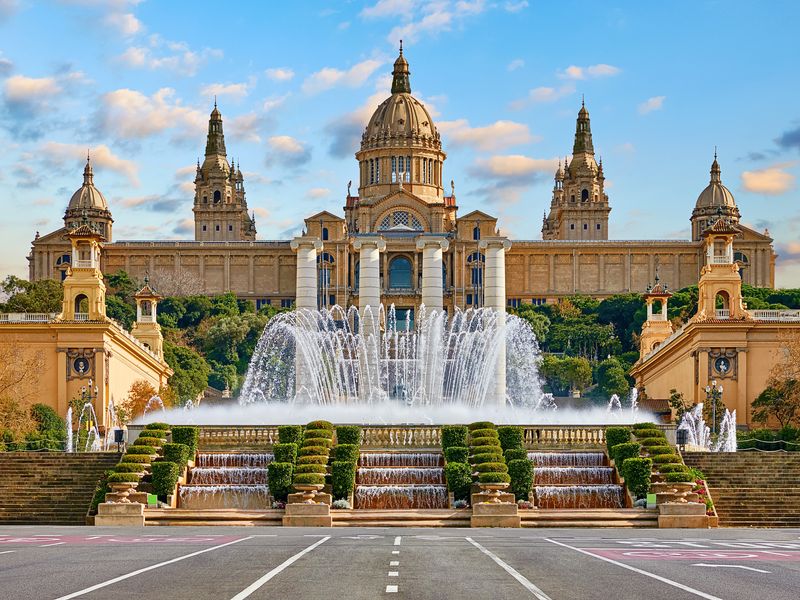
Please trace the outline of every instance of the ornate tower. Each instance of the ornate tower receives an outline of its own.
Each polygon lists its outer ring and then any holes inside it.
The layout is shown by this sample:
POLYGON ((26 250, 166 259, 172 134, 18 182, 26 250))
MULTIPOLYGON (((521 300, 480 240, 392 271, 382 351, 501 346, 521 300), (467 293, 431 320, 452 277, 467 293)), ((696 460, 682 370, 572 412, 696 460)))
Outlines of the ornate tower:
POLYGON ((228 163, 223 130, 222 116, 215 103, 214 108, 210 115, 205 158, 202 167, 198 161, 195 183, 195 195, 193 211, 195 216, 195 239, 199 241, 242 241, 255 240, 256 233, 254 217, 248 215, 242 172, 233 162, 228 163))
POLYGON ((103 238, 85 217, 83 223, 68 232, 67 236, 72 246, 71 262, 63 286, 63 303, 62 312, 59 318, 66 321, 106 321, 105 291, 106 291, 100 266, 101 247, 103 238))
POLYGON ((673 333, 673 327, 668 318, 667 306, 668 300, 672 295, 666 284, 661 284, 658 274, 656 272, 655 285, 649 286, 643 297, 647 306, 647 318, 642 327, 640 342, 640 358, 644 358, 647 354, 653 350, 673 333), (653 312, 656 301, 660 304, 659 312, 653 312))
POLYGON ((692 233, 692 239, 697 242, 703 238, 703 232, 721 217, 735 227, 739 223, 740 213, 732 193, 721 183, 721 171, 715 150, 714 160, 711 166, 709 184, 698 197, 691 217, 692 233))
POLYGON ((87 159, 83 174, 83 185, 72 195, 64 216, 65 227, 68 231, 77 228, 86 220, 93 230, 100 234, 106 242, 110 242, 112 238, 112 229, 113 219, 106 200, 103 195, 95 186, 93 180, 93 170, 91 165, 90 158, 87 153, 87 159))
POLYGON ((542 239, 571 240, 608 240, 608 218, 610 211, 607 195, 604 190, 604 177, 602 161, 598 164, 595 158, 588 110, 583 103, 576 122, 576 129, 571 161, 565 163, 563 171, 560 164, 556 174, 549 216, 545 217, 542 229, 542 239))
POLYGON ((705 240, 706 264, 702 269, 698 287, 698 311, 692 320, 722 319, 740 320, 751 318, 744 306, 742 295, 742 283, 738 264, 734 261, 733 244, 734 237, 741 232, 726 217, 722 216, 723 210, 719 208, 720 215, 714 223, 701 234, 705 240))
POLYGON ((157 304, 162 297, 149 286, 148 278, 145 276, 144 287, 134 295, 137 306, 137 318, 131 330, 132 335, 146 346, 161 359, 163 359, 163 338, 160 326, 157 321, 157 304))

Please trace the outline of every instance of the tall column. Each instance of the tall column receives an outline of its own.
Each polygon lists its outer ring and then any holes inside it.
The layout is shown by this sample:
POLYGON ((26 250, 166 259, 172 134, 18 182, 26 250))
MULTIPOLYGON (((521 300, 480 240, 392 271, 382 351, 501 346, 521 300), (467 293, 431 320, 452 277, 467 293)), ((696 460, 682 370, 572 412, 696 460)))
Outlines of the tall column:
POLYGON ((291 249, 297 254, 296 281, 296 296, 295 303, 297 309, 304 309, 317 310, 318 306, 317 289, 318 285, 317 274, 317 254, 323 249, 323 245, 319 238, 306 236, 294 238, 290 244, 291 249))
POLYGON ((498 333, 498 342, 499 346, 494 378, 492 384, 492 399, 501 407, 505 405, 506 395, 506 360, 505 337, 506 294, 505 275, 505 252, 511 248, 511 242, 506 238, 500 237, 496 238, 484 238, 480 240, 479 247, 483 252, 485 257, 484 290, 484 306, 497 311, 498 333))
POLYGON ((449 243, 446 238, 439 236, 420 236, 416 243, 416 248, 422 251, 422 302, 425 306, 429 315, 433 311, 441 312, 443 308, 443 280, 442 276, 443 254, 449 247, 449 243))
POLYGON ((378 357, 380 352, 380 259, 380 253, 386 249, 385 241, 379 236, 358 236, 353 243, 353 248, 359 252, 359 332, 363 343, 359 357, 360 376, 359 381, 359 395, 362 401, 371 401, 376 393, 381 389, 378 357))

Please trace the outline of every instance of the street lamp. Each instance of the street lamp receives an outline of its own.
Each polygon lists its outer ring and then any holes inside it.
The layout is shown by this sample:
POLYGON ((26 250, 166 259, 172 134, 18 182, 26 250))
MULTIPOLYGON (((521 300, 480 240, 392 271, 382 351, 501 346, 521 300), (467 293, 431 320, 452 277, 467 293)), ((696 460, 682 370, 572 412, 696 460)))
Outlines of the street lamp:
POLYGON ((716 419, 717 404, 722 397, 723 389, 722 385, 717 385, 717 380, 712 380, 710 386, 706 386, 705 389, 707 400, 711 402, 712 420, 712 433, 716 435, 717 417, 716 419))

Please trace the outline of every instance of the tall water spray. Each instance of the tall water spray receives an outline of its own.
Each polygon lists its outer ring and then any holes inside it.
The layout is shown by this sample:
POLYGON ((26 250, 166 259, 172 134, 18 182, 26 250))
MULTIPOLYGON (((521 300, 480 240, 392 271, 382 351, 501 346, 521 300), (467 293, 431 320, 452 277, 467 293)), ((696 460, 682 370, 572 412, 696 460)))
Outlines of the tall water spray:
POLYGON ((66 419, 66 441, 65 448, 66 452, 71 453, 74 451, 73 446, 73 429, 72 420, 73 410, 71 406, 67 410, 65 421, 66 419))
POLYGON ((710 428, 706 424, 703 414, 703 403, 699 403, 690 410, 684 413, 677 430, 687 430, 687 445, 714 452, 737 452, 736 425, 736 411, 731 412, 726 408, 720 427, 720 432, 715 442, 712 437, 710 428))

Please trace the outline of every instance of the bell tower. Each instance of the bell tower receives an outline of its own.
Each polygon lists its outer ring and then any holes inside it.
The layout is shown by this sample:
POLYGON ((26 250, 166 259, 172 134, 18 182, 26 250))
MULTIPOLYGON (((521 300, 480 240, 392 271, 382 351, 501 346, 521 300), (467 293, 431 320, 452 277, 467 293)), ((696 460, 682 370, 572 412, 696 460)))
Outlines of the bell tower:
POLYGON ((100 259, 103 236, 89 223, 88 217, 84 215, 84 222, 66 235, 71 244, 71 261, 63 286, 63 305, 60 320, 71 321, 106 321, 105 295, 106 290, 100 266, 100 259))
POLYGON ((137 306, 137 318, 131 330, 132 335, 161 359, 163 359, 163 338, 160 326, 157 321, 157 304, 162 297, 151 288, 147 277, 145 277, 143 288, 134 295, 137 306))
POLYGON ((656 273, 655 285, 649 287, 643 296, 647 307, 647 318, 642 328, 640 340, 640 358, 644 358, 647 354, 653 350, 673 333, 673 327, 668 318, 668 301, 672 294, 668 289, 668 285, 660 283, 659 273, 656 273), (653 310, 658 303, 658 311, 653 310))
POLYGON ((706 265, 702 268, 698 288, 698 313, 692 318, 699 321, 709 319, 734 320, 750 319, 750 315, 744 307, 742 295, 742 283, 738 264, 734 261, 733 244, 734 237, 741 232, 723 214, 721 209, 717 220, 702 233, 705 245, 706 265))

